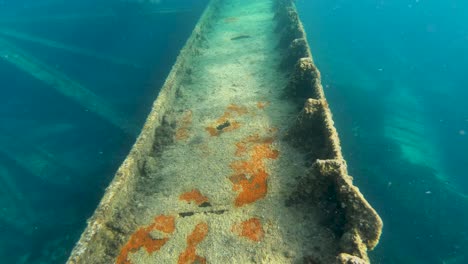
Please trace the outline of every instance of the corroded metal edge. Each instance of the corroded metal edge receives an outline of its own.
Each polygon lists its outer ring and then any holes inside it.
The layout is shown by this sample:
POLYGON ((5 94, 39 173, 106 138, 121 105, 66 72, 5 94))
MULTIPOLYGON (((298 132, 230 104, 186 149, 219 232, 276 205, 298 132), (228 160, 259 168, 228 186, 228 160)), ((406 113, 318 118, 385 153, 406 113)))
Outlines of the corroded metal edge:
POLYGON ((145 157, 150 155, 154 144, 156 128, 161 125, 164 114, 175 98, 176 88, 181 80, 179 76, 189 69, 190 65, 190 58, 198 54, 200 46, 204 41, 202 32, 206 31, 213 16, 215 16, 221 0, 211 0, 179 55, 168 76, 158 96, 153 105, 140 134, 128 155, 116 173, 114 178, 106 190, 104 195, 92 217, 87 222, 88 224, 74 248, 67 262, 68 264, 83 263, 107 263, 103 254, 104 249, 100 249, 94 248, 91 244, 104 239, 108 239, 112 237, 115 230, 110 230, 106 223, 110 221, 116 213, 116 204, 124 204, 126 195, 122 195, 122 193, 127 193, 134 188, 135 179, 141 176, 144 166, 145 157))
POLYGON ((310 120, 321 120, 322 124, 312 124, 314 128, 320 127, 325 131, 327 143, 329 149, 325 159, 317 159, 313 165, 313 173, 320 178, 324 179, 335 187, 337 201, 340 205, 346 220, 340 240, 340 251, 337 257, 337 263, 369 263, 367 251, 372 249, 378 244, 383 226, 383 222, 377 213, 367 201, 356 186, 352 184, 353 178, 348 175, 346 163, 342 155, 339 137, 334 125, 331 112, 325 97, 321 81, 320 73, 314 64, 304 28, 300 20, 296 7, 291 0, 279 0, 276 5, 276 13, 275 18, 278 22, 277 31, 281 36, 279 46, 285 50, 285 55, 280 67, 287 68, 294 68, 291 74, 288 92, 294 93, 296 97, 301 98, 305 103, 303 115, 319 117, 310 120))

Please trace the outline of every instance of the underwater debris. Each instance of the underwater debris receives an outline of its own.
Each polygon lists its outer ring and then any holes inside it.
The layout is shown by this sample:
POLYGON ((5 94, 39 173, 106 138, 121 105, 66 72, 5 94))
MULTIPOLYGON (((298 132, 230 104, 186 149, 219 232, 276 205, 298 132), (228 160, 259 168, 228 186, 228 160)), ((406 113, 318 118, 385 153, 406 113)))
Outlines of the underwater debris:
POLYGON ((194 230, 187 238, 187 247, 184 252, 181 253, 178 260, 178 264, 188 264, 197 263, 202 264, 206 263, 206 259, 196 254, 196 248, 198 244, 202 242, 205 238, 208 232, 208 224, 204 222, 200 222, 202 223, 197 224, 194 230))
POLYGON ((252 203, 264 197, 267 192, 267 179, 269 175, 266 171, 265 159, 276 159, 280 153, 276 150, 274 150, 270 147, 274 139, 270 137, 260 138, 258 134, 255 134, 235 144, 237 145, 236 156, 241 156, 247 153, 251 155, 248 160, 235 161, 230 164, 235 173, 229 177, 230 180, 233 184, 233 190, 237 191, 238 195, 235 200, 235 206, 239 207, 248 204, 252 203))
POLYGON ((216 127, 216 130, 220 131, 224 129, 225 128, 229 127, 231 125, 229 121, 228 120, 223 123, 216 127))
POLYGON ((206 211, 205 214, 208 213, 213 213, 219 215, 220 215, 226 212, 227 211, 229 210, 223 209, 220 210, 216 210, 206 211))
POLYGON ((257 242, 263 239, 264 235, 264 231, 261 223, 259 219, 257 218, 252 218, 238 224, 234 224, 232 228, 232 232, 233 232, 240 236, 244 237, 253 241, 257 242))
POLYGON ((165 245, 169 239, 168 237, 154 239, 151 233, 154 231, 160 231, 166 234, 170 234, 174 232, 175 228, 175 218, 171 216, 160 215, 155 218, 154 223, 146 227, 142 227, 135 232, 121 250, 120 254, 116 260, 116 264, 132 264, 128 259, 128 254, 137 252, 141 248, 143 248, 150 254, 161 249, 165 245))
POLYGON ((199 207, 209 207, 212 205, 208 202, 204 202, 200 204, 199 207))
POLYGON ((249 35, 241 35, 231 38, 231 41, 250 38, 252 37, 249 35))
POLYGON ((179 199, 188 202, 186 203, 195 202, 196 205, 200 206, 204 205, 206 206, 207 202, 209 205, 209 200, 206 196, 202 195, 200 191, 197 189, 193 189, 192 191, 184 193, 181 195, 180 195, 179 199))
POLYGON ((236 129, 240 128, 240 123, 232 119, 236 116, 240 116, 248 113, 247 107, 231 104, 227 106, 226 110, 221 117, 217 119, 214 125, 204 128, 212 136, 218 136, 222 133, 232 131, 236 129))
POLYGON ((185 217, 192 216, 196 213, 194 212, 183 212, 178 214, 180 215, 178 216, 185 217))

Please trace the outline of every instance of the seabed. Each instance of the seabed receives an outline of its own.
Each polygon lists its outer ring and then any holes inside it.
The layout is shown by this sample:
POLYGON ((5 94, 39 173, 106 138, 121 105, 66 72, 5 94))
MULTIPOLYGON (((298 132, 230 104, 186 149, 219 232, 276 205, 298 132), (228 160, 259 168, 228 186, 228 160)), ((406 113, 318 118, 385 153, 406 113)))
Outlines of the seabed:
POLYGON ((341 153, 340 144, 320 82, 320 74, 313 62, 302 26, 293 3, 288 0, 213 0, 208 6, 174 65, 132 150, 120 168, 70 257, 68 263, 341 263, 369 263, 367 252, 377 246, 383 222, 353 184, 341 153))

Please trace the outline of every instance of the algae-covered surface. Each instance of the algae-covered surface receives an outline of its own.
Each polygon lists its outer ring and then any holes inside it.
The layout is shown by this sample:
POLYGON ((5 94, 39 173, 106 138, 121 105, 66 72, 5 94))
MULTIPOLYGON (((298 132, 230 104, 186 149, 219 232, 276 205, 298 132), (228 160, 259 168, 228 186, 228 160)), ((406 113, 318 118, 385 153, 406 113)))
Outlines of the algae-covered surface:
POLYGON ((298 59, 309 56, 307 42, 294 40, 304 36, 293 5, 286 1, 258 0, 212 1, 178 59, 134 148, 120 169, 68 262, 77 263, 195 263, 367 263, 367 249, 372 249, 378 241, 382 225, 380 219, 352 183, 340 154, 339 143, 320 84, 320 76, 310 58, 298 59))

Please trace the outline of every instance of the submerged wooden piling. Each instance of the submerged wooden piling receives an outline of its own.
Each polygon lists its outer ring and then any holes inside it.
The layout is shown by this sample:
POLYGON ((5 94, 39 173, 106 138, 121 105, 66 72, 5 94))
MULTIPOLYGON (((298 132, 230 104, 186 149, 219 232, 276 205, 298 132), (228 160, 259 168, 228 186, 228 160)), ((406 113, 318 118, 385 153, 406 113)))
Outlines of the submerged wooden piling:
POLYGON ((133 135, 136 133, 136 128, 131 121, 109 104, 89 90, 60 71, 49 66, 37 58, 16 46, 3 38, 0 38, 0 59, 6 61, 35 78, 43 82, 56 91, 79 104, 84 108, 94 113, 115 126, 120 128, 127 133, 133 135))
POLYGON ((100 60, 113 64, 118 65, 135 68, 142 68, 142 66, 130 61, 120 58, 105 55, 101 53, 94 51, 78 47, 39 37, 9 29, 0 29, 0 35, 3 35, 7 37, 23 40, 42 45, 48 47, 61 50, 83 56, 90 57, 95 59, 100 60))
POLYGON ((66 184, 72 176, 78 174, 70 168, 60 163, 53 155, 37 146, 33 145, 23 144, 12 139, 17 138, 2 132, 0 135, 0 152, 13 161, 21 168, 25 171, 45 182, 56 184, 66 184))

